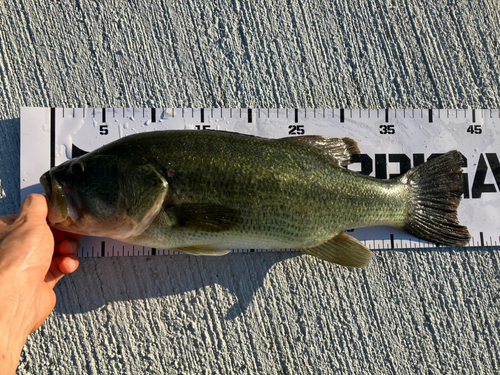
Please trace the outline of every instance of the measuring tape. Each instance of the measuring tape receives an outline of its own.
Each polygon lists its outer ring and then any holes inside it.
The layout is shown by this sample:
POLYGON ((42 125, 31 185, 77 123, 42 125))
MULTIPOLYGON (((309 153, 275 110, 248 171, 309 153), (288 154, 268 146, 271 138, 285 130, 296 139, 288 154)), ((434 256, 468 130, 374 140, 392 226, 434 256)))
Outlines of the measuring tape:
MULTIPOLYGON (((146 131, 185 129, 199 130, 203 129, 224 130, 272 138, 306 135, 318 135, 353 138, 363 154, 348 168, 378 178, 392 178, 425 161, 432 156, 456 149, 462 152, 466 159, 464 166, 464 194, 458 213, 461 224, 467 226, 472 238, 467 246, 494 246, 500 244, 500 110, 460 109, 439 110, 435 109, 251 109, 94 108, 21 108, 21 199, 31 193, 43 193, 38 178, 50 168, 67 160, 84 154, 124 136, 146 131)), ((398 249, 432 247, 437 245, 423 241, 390 227, 371 227, 351 229, 349 234, 355 237, 371 249, 398 249)), ((79 255, 85 257, 153 255, 171 255, 173 251, 127 244, 104 238, 86 237, 81 240, 82 249, 79 255)), ((269 250, 245 249, 234 252, 265 251, 269 250)))

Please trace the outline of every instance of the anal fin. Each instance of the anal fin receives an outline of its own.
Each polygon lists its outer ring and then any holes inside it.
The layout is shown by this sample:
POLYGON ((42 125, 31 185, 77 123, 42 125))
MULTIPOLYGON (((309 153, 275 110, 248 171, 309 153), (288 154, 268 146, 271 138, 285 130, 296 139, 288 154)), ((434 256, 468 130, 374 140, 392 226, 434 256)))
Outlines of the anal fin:
POLYGON ((231 251, 228 249, 222 249, 214 246, 206 245, 199 245, 197 246, 192 246, 176 248, 171 249, 171 250, 180 252, 192 255, 201 256, 220 256, 228 254, 231 251))
POLYGON ((369 263, 373 256, 373 253, 360 242, 356 239, 348 235, 343 231, 336 236, 320 245, 314 247, 301 249, 299 250, 305 253, 330 262, 336 263, 343 266, 360 268, 365 266, 369 263))

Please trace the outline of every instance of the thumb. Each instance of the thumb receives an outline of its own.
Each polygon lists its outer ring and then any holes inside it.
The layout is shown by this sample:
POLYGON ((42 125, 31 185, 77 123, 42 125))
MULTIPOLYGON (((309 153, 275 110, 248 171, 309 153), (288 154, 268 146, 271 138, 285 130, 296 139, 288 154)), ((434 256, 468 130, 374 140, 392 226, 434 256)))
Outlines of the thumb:
POLYGON ((39 222, 41 221, 46 222, 48 212, 48 208, 47 203, 45 196, 38 194, 31 194, 26 197, 21 206, 20 210, 19 215, 16 221, 26 222, 27 220, 32 221, 39 222))

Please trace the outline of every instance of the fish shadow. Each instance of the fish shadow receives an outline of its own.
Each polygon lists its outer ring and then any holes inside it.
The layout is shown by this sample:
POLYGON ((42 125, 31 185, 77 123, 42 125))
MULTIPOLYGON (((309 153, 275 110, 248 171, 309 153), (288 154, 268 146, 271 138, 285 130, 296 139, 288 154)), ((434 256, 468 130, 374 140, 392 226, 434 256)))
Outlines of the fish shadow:
MULTIPOLYGON (((80 258, 80 268, 72 274, 65 276, 56 287, 57 303, 55 309, 56 313, 73 315, 98 310, 110 303, 120 301, 132 301, 184 296, 187 303, 203 293, 208 300, 216 298, 227 298, 227 293, 232 294, 228 301, 235 302, 228 306, 226 302, 219 306, 221 315, 227 320, 233 320, 245 312, 263 285, 269 272, 292 272, 298 268, 297 263, 305 264, 296 257, 306 257, 306 264, 312 265, 321 261, 297 251, 290 252, 278 251, 272 252, 237 253, 219 257, 195 256, 182 254, 178 255, 135 256, 88 258, 80 258), (272 269, 280 266, 280 270, 272 269), (220 289, 226 289, 221 294, 220 289)), ((390 252, 401 252, 425 254, 435 252, 475 252, 485 248, 438 247, 432 248, 398 249, 375 249, 376 258, 390 252)), ((327 263, 335 268, 340 267, 339 274, 354 272, 358 270, 327 263)), ((378 260, 374 259, 366 270, 370 273, 369 267, 376 269, 381 265, 374 265, 378 260)))
POLYGON ((55 289, 57 297, 56 313, 65 314, 77 314, 96 310, 109 303, 117 301, 144 300, 171 296, 178 296, 195 291, 201 294, 206 287, 217 285, 225 289, 235 297, 236 302, 226 310, 225 319, 232 320, 245 312, 264 281, 269 271, 279 263, 303 255, 297 251, 292 252, 239 253, 218 257, 195 256, 180 254, 181 255, 89 258, 81 258, 79 269, 61 280, 55 289))

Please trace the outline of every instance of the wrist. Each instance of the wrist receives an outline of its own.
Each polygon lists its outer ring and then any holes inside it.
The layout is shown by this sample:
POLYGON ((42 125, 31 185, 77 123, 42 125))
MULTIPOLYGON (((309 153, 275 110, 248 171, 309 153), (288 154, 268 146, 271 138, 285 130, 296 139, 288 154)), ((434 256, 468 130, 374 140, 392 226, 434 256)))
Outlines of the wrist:
POLYGON ((8 276, 4 270, 0 270, 0 294, 2 298, 0 301, 0 373, 4 374, 14 373, 18 365, 19 358, 29 333, 29 329, 26 324, 27 312, 21 305, 18 297, 16 297, 16 291, 5 287, 10 284, 5 280, 8 276))
POLYGON ((18 366, 20 356, 28 335, 17 322, 10 320, 7 315, 2 312, 0 315, 0 374, 14 374, 18 366))
POLYGON ((4 329, 5 325, 1 324, 0 331, 0 374, 14 374, 18 366, 21 353, 25 343, 26 342, 18 339, 17 335, 8 329, 4 329))

